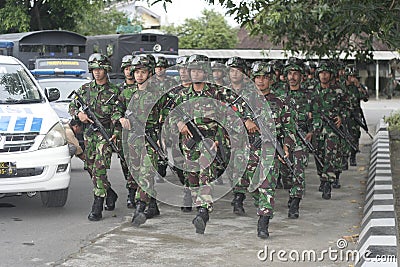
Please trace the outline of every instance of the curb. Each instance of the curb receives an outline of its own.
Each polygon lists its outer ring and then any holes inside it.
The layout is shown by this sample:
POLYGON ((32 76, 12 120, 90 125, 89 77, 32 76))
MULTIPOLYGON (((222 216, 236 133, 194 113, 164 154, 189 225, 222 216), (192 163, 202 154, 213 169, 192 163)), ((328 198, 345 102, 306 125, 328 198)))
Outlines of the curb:
POLYGON ((366 193, 365 203, 363 213, 364 215, 361 224, 361 231, 357 248, 359 257, 356 262, 356 267, 379 266, 397 266, 397 259, 398 255, 397 246, 397 227, 395 210, 394 205, 395 203, 393 191, 391 166, 390 161, 389 134, 387 128, 388 125, 381 119, 377 126, 371 150, 371 154, 366 193))

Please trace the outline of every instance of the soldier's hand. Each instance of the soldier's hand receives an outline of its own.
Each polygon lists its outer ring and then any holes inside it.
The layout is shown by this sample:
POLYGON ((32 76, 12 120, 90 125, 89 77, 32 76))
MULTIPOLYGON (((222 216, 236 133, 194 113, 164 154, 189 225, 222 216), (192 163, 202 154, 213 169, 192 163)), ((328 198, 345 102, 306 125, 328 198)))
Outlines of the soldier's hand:
POLYGON ((247 129, 250 133, 256 133, 254 132, 259 131, 259 128, 257 126, 252 120, 249 119, 245 121, 245 125, 247 129))
POLYGON ((213 145, 211 146, 211 150, 213 150, 217 151, 219 143, 218 141, 214 141, 213 145))
POLYGON ((178 128, 180 133, 184 135, 190 135, 188 136, 193 137, 192 133, 191 133, 186 124, 180 121, 179 123, 178 121, 178 128))
POLYGON ((305 139, 310 142, 311 142, 313 134, 314 133, 310 132, 306 134, 305 139))
POLYGON ((335 124, 338 129, 341 125, 341 119, 338 115, 336 118, 335 116, 335 124))
POLYGON ((289 157, 289 150, 287 146, 286 145, 282 145, 284 146, 282 147, 284 151, 284 158, 281 158, 279 155, 278 158, 282 163, 286 164, 285 159, 289 157))
POLYGON ((129 119, 124 118, 120 118, 119 121, 124 129, 130 130, 131 128, 130 122, 129 119))
POLYGON ((113 134, 109 140, 110 141, 114 141, 115 143, 117 136, 118 135, 113 134))
POLYGON ((91 122, 89 123, 94 123, 87 115, 87 114, 81 111, 82 112, 80 112, 77 114, 80 121, 83 121, 81 122, 86 123, 91 122))

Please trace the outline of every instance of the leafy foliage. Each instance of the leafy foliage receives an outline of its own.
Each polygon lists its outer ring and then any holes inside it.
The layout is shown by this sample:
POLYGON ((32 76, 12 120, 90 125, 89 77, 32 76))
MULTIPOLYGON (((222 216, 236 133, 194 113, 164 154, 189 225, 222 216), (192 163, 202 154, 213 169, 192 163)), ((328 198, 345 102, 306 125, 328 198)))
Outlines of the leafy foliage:
POLYGON ((0 33, 8 33, 30 31, 60 29, 74 31, 85 35, 114 33, 118 24, 126 24, 127 18, 125 14, 112 8, 107 9, 107 5, 113 2, 108 0, 50 0, 7 0, 5 1, 0 1, 0 33))
POLYGON ((238 30, 229 26, 224 17, 224 16, 212 10, 202 10, 202 16, 198 19, 186 19, 182 25, 174 26, 174 25, 161 28, 166 32, 178 36, 179 40, 179 47, 186 49, 193 49, 197 48, 208 49, 234 48, 238 42, 237 33, 238 30))
MULTIPOLYGON (((204 0, 211 4, 220 4, 228 9, 228 14, 233 15, 236 21, 248 29, 253 36, 266 34, 275 45, 281 45, 286 50, 297 52, 301 51, 310 56, 325 56, 336 57, 343 52, 348 56, 354 54, 361 60, 371 59, 376 44, 381 43, 390 50, 400 50, 400 5, 398 0, 308 0, 304 1, 272 0, 267 1, 263 0, 242 1, 232 0, 204 0)), ((152 3, 158 2, 170 3, 174 0, 153 0, 152 3)))

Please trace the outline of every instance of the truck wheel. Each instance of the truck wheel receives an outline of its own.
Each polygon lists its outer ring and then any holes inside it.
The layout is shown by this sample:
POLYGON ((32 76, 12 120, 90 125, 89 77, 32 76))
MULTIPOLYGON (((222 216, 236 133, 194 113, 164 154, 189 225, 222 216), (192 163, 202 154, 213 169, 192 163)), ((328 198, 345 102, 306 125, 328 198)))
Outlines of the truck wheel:
POLYGON ((64 189, 63 189, 51 191, 44 191, 40 192, 42 204, 46 207, 63 207, 65 204, 67 200, 68 194, 68 188, 64 189))

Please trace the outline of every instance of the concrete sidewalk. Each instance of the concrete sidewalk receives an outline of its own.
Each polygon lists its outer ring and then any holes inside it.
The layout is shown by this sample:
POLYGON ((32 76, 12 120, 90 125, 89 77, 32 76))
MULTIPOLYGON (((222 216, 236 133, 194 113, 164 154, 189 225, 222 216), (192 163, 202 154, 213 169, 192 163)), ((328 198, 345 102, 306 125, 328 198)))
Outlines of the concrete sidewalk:
POLYGON ((371 140, 363 132, 360 147, 361 153, 357 154, 358 167, 351 167, 341 175, 342 189, 333 189, 331 200, 324 200, 318 190, 319 182, 313 158, 306 171, 306 194, 300 206, 300 218, 296 220, 287 219, 287 210, 288 191, 281 189, 277 190, 275 216, 270 223, 270 239, 262 240, 257 237, 257 215, 250 196, 245 201, 246 216, 240 217, 232 213, 231 201, 232 192, 216 202, 204 235, 195 234, 195 230, 191 222, 197 212, 182 213, 179 208, 160 203, 161 216, 149 220, 139 228, 135 228, 130 225, 132 211, 125 208, 124 200, 120 199, 117 204, 117 209, 126 209, 126 216, 121 219, 121 225, 111 231, 99 236, 89 244, 56 264, 63 266, 225 266, 290 266, 353 266, 354 259, 349 251, 355 250, 361 223, 371 144, 371 140))

